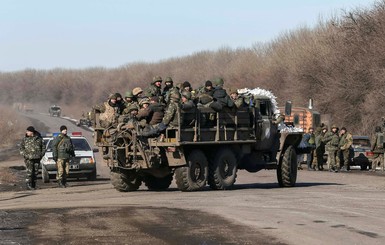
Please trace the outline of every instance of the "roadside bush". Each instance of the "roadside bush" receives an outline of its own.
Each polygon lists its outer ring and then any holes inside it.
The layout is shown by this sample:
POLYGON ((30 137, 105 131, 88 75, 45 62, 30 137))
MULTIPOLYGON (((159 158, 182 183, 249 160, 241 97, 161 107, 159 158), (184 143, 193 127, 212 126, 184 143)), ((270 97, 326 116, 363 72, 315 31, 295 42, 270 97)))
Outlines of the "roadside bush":
POLYGON ((0 145, 2 147, 7 147, 12 146, 24 136, 25 130, 27 127, 27 121, 13 110, 11 108, 3 106, 0 106, 0 140, 1 138, 0 145))

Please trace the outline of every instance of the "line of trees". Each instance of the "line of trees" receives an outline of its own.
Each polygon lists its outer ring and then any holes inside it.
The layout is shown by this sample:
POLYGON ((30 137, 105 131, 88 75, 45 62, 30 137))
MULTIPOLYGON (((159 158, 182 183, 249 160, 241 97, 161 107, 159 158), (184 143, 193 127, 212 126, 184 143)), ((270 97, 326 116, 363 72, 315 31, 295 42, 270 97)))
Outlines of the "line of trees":
POLYGON ((188 81, 196 88, 204 84, 205 80, 223 76, 226 85, 239 88, 248 87, 260 87, 268 89, 277 95, 280 105, 286 100, 292 100, 296 106, 306 106, 309 98, 314 98, 316 109, 325 114, 330 114, 334 123, 346 127, 351 131, 358 134, 367 134, 373 132, 373 127, 379 123, 381 116, 385 116, 384 102, 385 90, 385 0, 380 0, 368 9, 356 9, 325 21, 321 21, 314 29, 304 27, 285 33, 268 43, 256 44, 248 48, 233 49, 224 47, 216 51, 202 51, 188 56, 172 58, 155 63, 132 63, 111 70, 99 67, 80 70, 66 70, 62 69, 46 70, 27 70, 10 73, 0 73, 0 98, 5 102, 31 102, 46 101, 64 106, 78 115, 105 100, 110 93, 117 92, 124 94, 127 90, 150 83, 153 76, 157 75, 173 77, 175 83, 188 81))

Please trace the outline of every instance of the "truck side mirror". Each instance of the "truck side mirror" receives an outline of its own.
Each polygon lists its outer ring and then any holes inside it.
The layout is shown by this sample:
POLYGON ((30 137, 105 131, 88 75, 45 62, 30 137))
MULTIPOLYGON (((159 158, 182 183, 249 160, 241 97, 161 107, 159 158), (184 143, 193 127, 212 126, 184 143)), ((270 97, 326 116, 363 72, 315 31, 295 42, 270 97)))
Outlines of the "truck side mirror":
POLYGON ((291 116, 292 104, 292 102, 290 101, 286 101, 285 106, 285 115, 290 116, 291 116))

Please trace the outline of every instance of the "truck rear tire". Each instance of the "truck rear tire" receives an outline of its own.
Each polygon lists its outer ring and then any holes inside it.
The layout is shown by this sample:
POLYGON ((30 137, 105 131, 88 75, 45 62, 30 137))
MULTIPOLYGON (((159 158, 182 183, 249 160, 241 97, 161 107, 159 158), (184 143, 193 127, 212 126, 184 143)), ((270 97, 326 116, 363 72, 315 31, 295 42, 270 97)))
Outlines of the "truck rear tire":
POLYGON ((288 146, 285 151, 281 157, 277 170, 277 176, 278 182, 280 187, 291 187, 295 186, 297 175, 297 156, 293 146, 288 146))
POLYGON ((134 173, 135 172, 123 171, 119 172, 115 171, 111 171, 111 182, 115 189, 121 192, 135 191, 136 190, 140 187, 141 183, 141 177, 134 173))
POLYGON ((173 173, 162 178, 158 178, 151 175, 148 175, 144 176, 143 180, 148 189, 151 190, 158 191, 167 189, 171 184, 173 179, 173 173))
POLYGON ((196 191, 200 190, 204 188, 206 184, 208 175, 208 162, 206 157, 204 153, 200 150, 194 150, 188 154, 187 159, 187 164, 188 166, 176 168, 175 172, 176 184, 181 191, 196 191))
POLYGON ((230 189, 234 184, 236 180, 237 172, 237 161, 235 156, 231 149, 227 148, 222 148, 215 156, 212 163, 209 168, 209 177, 208 182, 211 188, 215 190, 223 190, 230 189))

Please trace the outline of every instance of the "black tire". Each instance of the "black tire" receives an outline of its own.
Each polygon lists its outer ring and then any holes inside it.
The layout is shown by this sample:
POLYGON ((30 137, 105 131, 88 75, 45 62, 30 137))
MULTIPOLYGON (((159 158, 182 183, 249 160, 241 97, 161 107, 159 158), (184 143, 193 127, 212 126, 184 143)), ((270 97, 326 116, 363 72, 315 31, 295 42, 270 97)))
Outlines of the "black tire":
POLYGON ((280 187, 291 187, 295 186, 297 175, 297 156, 293 146, 289 146, 281 156, 281 158, 278 165, 277 172, 277 176, 278 182, 280 187))
POLYGON ((368 169, 369 165, 365 164, 361 164, 360 167, 361 170, 363 171, 368 169))
POLYGON ((187 166, 177 168, 175 171, 176 184, 181 191, 195 191, 203 189, 206 185, 207 180, 208 176, 208 162, 206 157, 204 153, 200 150, 193 150, 187 157, 187 166))
POLYGON ((223 148, 219 151, 218 151, 209 167, 209 175, 208 182, 211 188, 215 190, 223 190, 230 189, 234 184, 236 180, 237 174, 237 161, 235 156, 232 150, 228 148, 223 148))
POLYGON ((141 183, 141 178, 135 172, 123 171, 117 172, 119 171, 111 171, 111 182, 115 189, 121 192, 125 192, 134 191, 138 189, 140 187, 141 183))
POLYGON ((95 181, 97 178, 97 173, 96 168, 93 172, 87 175, 87 180, 91 181, 95 181))
POLYGON ((42 176, 42 179, 44 183, 49 183, 50 181, 50 177, 47 170, 46 169, 44 165, 42 167, 42 174, 41 172, 42 176))
POLYGON ((171 185, 173 178, 173 174, 170 174, 162 178, 158 178, 151 175, 148 175, 144 176, 143 181, 149 190, 157 191, 166 190, 171 185))

